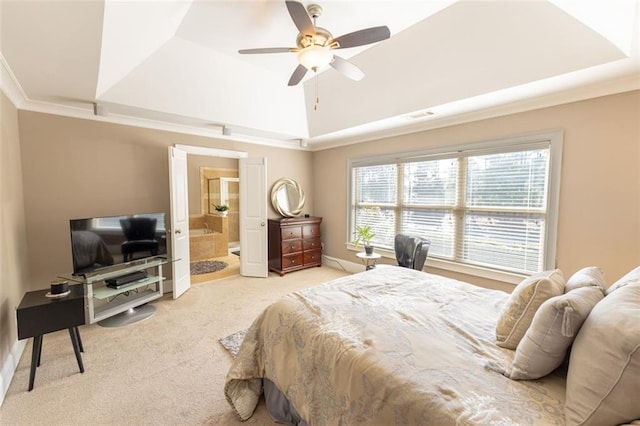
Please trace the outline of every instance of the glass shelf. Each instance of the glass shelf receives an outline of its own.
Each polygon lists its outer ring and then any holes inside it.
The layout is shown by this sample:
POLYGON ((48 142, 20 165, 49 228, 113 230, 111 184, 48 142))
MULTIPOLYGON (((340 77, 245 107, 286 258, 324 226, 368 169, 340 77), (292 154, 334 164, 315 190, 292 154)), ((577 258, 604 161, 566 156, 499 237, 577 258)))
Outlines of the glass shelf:
POLYGON ((101 281, 127 274, 128 273, 167 264, 173 262, 173 260, 168 258, 157 258, 142 259, 125 265, 116 265, 112 267, 103 268, 90 275, 84 276, 80 275, 66 274, 59 275, 58 277, 64 279, 74 282, 86 284, 101 281))
POLYGON ((131 298, 116 299, 110 302, 99 305, 94 305, 92 315, 93 315, 91 323, 98 322, 122 313, 128 310, 146 303, 157 299, 162 296, 155 291, 149 289, 145 289, 136 294, 131 298))
POLYGON ((122 286, 118 288, 112 288, 107 286, 95 288, 93 290, 93 297, 99 299, 107 299, 128 291, 130 291, 152 284, 156 283, 161 280, 159 276, 147 276, 147 277, 130 283, 126 285, 122 286))

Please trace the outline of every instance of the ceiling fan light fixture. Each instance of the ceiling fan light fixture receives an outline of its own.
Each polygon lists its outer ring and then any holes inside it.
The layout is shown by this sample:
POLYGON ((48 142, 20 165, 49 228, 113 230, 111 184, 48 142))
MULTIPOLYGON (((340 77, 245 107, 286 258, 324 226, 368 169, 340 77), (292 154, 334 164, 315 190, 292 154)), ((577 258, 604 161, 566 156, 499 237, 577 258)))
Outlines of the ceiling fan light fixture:
POLYGON ((333 58, 333 54, 328 47, 316 45, 312 45, 303 49, 298 53, 297 58, 298 62, 306 68, 315 72, 322 70, 330 64, 333 58))
POLYGON ((365 75, 359 68, 337 55, 332 54, 333 50, 357 47, 379 42, 390 38, 390 32, 387 26, 370 27, 345 34, 336 38, 326 29, 316 25, 316 19, 322 15, 322 7, 313 3, 306 8, 302 2, 295 0, 286 0, 285 4, 290 16, 298 31, 296 39, 296 47, 280 47, 245 49, 238 50, 240 54, 255 54, 274 53, 297 52, 298 65, 289 79, 287 86, 295 86, 300 83, 309 70, 317 73, 330 66, 352 80, 359 81, 365 75))

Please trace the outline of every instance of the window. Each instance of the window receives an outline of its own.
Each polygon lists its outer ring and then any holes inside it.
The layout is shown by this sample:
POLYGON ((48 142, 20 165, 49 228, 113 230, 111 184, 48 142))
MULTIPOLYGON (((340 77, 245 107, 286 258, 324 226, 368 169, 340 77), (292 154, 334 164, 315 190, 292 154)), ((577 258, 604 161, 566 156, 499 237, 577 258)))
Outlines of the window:
POLYGON ((529 274, 554 267, 555 261, 555 241, 562 133, 555 133, 454 147, 445 150, 354 160, 350 164, 351 173, 350 232, 358 226, 370 225, 374 234, 373 244, 380 248, 392 250, 395 233, 407 233, 423 236, 431 241, 429 258, 460 265, 520 274, 529 274))

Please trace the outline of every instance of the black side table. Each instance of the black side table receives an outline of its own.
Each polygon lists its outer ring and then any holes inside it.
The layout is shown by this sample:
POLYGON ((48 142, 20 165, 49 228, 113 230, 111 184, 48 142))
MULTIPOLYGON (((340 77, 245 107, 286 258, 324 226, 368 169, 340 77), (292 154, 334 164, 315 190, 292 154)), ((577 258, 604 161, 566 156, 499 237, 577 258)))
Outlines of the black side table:
POLYGON ((84 297, 84 289, 82 284, 69 285, 70 292, 66 297, 57 298, 47 297, 48 290, 39 290, 26 293, 17 309, 18 339, 25 339, 34 336, 29 383, 29 391, 33 390, 36 370, 40 363, 43 335, 52 332, 64 329, 68 329, 80 371, 83 374, 84 369, 80 352, 84 351, 77 326, 85 324, 84 297))

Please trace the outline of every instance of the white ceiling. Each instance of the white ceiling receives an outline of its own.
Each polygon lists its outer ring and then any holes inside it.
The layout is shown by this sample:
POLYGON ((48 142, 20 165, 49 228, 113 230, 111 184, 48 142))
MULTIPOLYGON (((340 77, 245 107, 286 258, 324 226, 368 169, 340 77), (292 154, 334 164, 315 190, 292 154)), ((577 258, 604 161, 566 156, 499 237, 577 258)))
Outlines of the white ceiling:
POLYGON ((225 124, 238 139, 275 144, 303 140, 315 148, 439 125, 483 111, 495 114, 640 88, 640 63, 638 25, 640 10, 639 0, 381 1, 318 1, 325 11, 316 23, 336 36, 368 27, 386 25, 391 29, 391 39, 364 47, 335 51, 362 69, 366 78, 356 83, 331 68, 293 88, 286 84, 297 64, 294 53, 259 55, 238 55, 238 49, 264 47, 294 47, 297 32, 283 1, 116 0, 34 1, 1 0, 0 7, 0 50, 4 76, 8 74, 23 99, 18 107, 92 118, 94 101, 109 111, 104 121, 132 120, 151 125, 167 125, 217 136, 225 124), (314 110, 317 94, 320 102, 314 110))

